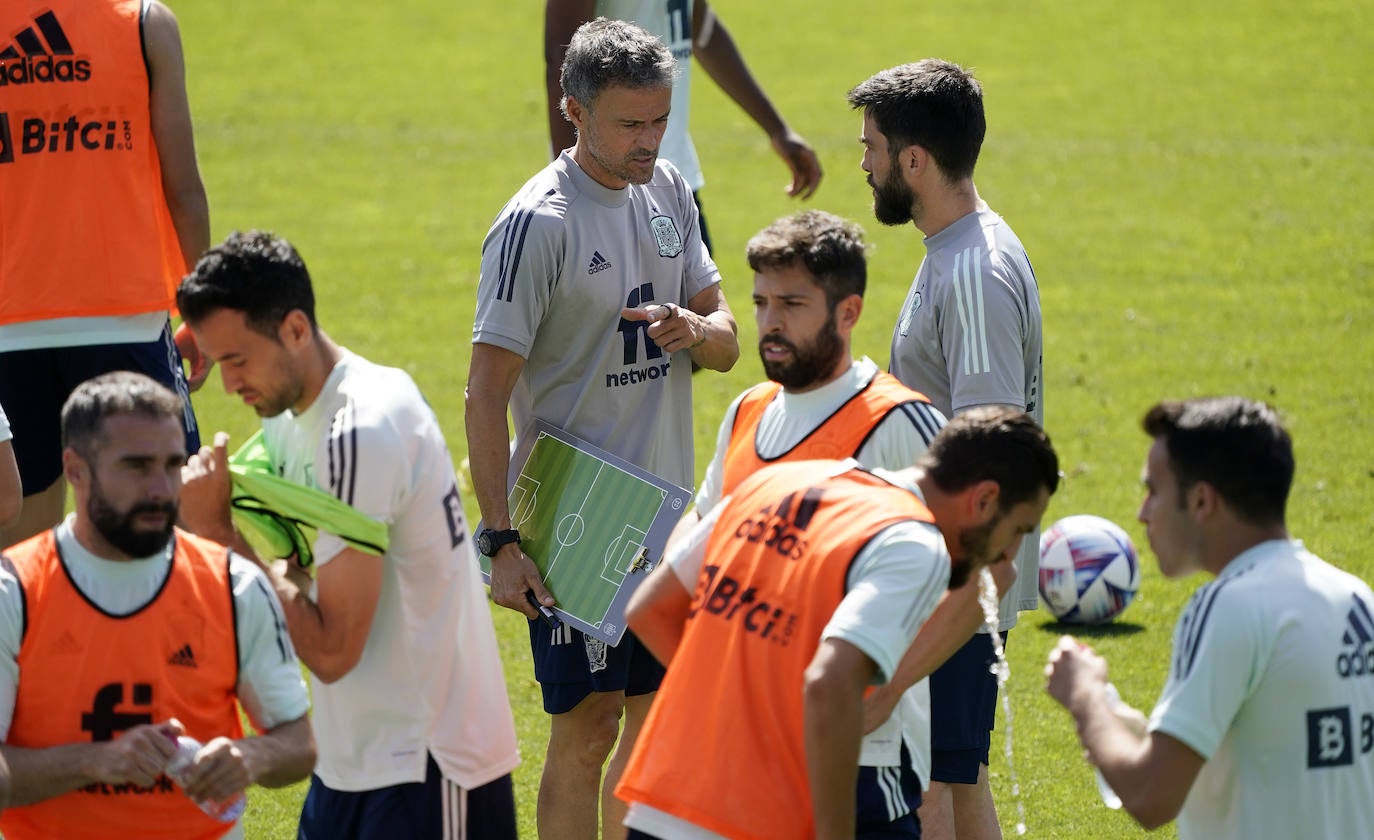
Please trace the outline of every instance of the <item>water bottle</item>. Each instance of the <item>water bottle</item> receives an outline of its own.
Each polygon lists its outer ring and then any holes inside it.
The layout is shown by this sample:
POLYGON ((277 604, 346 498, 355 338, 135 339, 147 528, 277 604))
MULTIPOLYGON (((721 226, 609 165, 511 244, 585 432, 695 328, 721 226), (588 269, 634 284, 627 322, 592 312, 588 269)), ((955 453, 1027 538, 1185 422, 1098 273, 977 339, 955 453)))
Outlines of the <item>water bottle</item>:
MULTIPOLYGON (((176 750, 165 768, 166 774, 179 785, 185 788, 184 773, 190 769, 202 744, 193 738, 179 735, 176 739, 176 750)), ((219 822, 230 823, 237 821, 246 808, 246 796, 242 791, 238 794, 226 800, 218 802, 206 801, 195 801, 202 811, 219 822)))
MULTIPOLYGON (((1115 810, 1121 809, 1123 804, 1120 798, 1110 786, 1099 768, 1094 767, 1098 789, 1104 803, 1109 808, 1115 810)), ((1112 683, 1107 683, 1104 688, 1104 694, 1110 708, 1114 711, 1123 703, 1118 691, 1112 683)))

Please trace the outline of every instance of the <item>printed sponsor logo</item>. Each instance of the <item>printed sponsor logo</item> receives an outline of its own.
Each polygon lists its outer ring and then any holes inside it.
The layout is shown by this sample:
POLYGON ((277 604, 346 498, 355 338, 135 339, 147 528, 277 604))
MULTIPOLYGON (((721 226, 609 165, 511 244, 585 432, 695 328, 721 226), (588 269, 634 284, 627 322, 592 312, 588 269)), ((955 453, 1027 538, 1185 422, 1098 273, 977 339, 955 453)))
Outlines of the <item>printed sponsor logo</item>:
POLYGON ((593 275, 613 267, 610 261, 600 254, 598 250, 594 252, 588 266, 588 273, 593 275))
POLYGON ((35 18, 34 23, 14 35, 14 42, 0 51, 0 86, 46 83, 86 82, 92 76, 91 61, 78 57, 54 13, 49 10, 35 18))
POLYGON ((8 112, 0 112, 0 163, 14 162, 16 155, 86 151, 132 151, 134 146, 132 121, 111 119, 82 121, 71 115, 62 121, 49 121, 40 117, 27 118, 13 126, 8 112))
POLYGON ((1341 638, 1342 651, 1336 658, 1336 671, 1341 678, 1374 676, 1374 614, 1371 614, 1370 607, 1356 594, 1346 619, 1346 628, 1341 638))
MULTIPOLYGON (((621 334, 623 351, 622 360, 627 370, 605 374, 605 387, 610 388, 630 386, 666 378, 671 367, 671 360, 655 361, 664 358, 664 351, 647 335, 648 321, 632 321, 621 318, 616 330, 621 334), (644 364, 640 360, 640 347, 643 348, 644 364)), ((625 304, 625 308, 639 308, 654 301, 653 283, 645 283, 629 292, 625 304)))

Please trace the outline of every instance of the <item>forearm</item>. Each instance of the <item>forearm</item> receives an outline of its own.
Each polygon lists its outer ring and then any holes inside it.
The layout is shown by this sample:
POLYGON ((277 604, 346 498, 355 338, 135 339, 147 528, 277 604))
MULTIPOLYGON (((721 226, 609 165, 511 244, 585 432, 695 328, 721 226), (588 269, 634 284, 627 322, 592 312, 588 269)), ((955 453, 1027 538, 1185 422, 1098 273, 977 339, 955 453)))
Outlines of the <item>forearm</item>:
POLYGON ((282 787, 308 777, 313 770, 316 760, 316 747, 308 717, 303 716, 295 720, 278 726, 264 734, 238 740, 236 744, 245 757, 253 783, 268 787, 282 787))
POLYGON ((10 787, 9 806, 15 807, 33 804, 64 794, 98 781, 94 771, 94 757, 99 745, 76 743, 40 749, 32 749, 0 744, 0 754, 10 769, 10 787))
POLYGON ((705 44, 694 40, 694 56, 712 79, 770 138, 779 137, 787 131, 786 123, 752 75, 727 28, 713 12, 708 12, 714 20, 703 22, 703 27, 710 27, 705 44))
POLYGON ((890 682, 878 690, 893 690, 900 693, 931 674, 971 639, 982 623, 981 614, 977 601, 978 581, 976 575, 960 588, 946 593, 919 631, 898 665, 890 682))
POLYGON ((732 314, 727 310, 718 310, 704 315, 702 324, 704 341, 690 351, 691 360, 699 367, 723 372, 729 371, 739 358, 739 348, 737 326, 732 314))
POLYGON ((506 488, 509 465, 510 433, 507 425, 505 401, 495 402, 489 399, 469 399, 465 415, 469 463, 474 490, 484 525, 489 528, 502 529, 511 527, 506 488))
POLYGON ((164 193, 181 252, 188 269, 193 268, 201 256, 210 246, 210 220, 207 194, 198 176, 194 182, 175 189, 164 182, 164 193))
POLYGON ((833 838, 852 838, 854 834, 855 795, 862 729, 862 705, 860 693, 829 680, 808 680, 805 689, 804 738, 807 767, 818 840, 833 838))

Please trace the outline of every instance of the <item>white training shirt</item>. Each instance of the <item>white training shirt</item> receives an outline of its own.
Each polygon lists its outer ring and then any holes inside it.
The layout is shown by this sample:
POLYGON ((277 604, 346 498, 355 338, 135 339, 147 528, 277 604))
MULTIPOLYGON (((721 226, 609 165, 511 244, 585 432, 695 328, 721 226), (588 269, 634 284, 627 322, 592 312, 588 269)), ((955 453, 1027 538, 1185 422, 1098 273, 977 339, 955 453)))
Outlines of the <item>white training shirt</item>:
MULTIPOLYGON (((947 418, 978 405, 1004 405, 1022 407, 1043 427, 1042 323, 1037 281, 1023 245, 1003 219, 980 201, 977 209, 924 241, 927 253, 912 284, 893 333, 889 369, 905 385, 924 393, 947 418)), ((1000 602, 1000 630, 1015 626, 1018 610, 1035 610, 1038 604, 1038 555, 1039 529, 1025 537, 1017 561, 1017 584, 1000 602)))
MULTIPOLYGON (((836 638, 854 645, 878 666, 880 683, 890 679, 921 625, 927 620, 949 585, 951 561, 942 536, 935 524, 906 520, 883 529, 856 556, 848 572, 846 594, 821 633, 821 640, 836 638)), ((669 549, 664 559, 688 592, 695 592, 711 532, 729 500, 728 496, 669 549)), ((715 840, 719 835, 638 801, 631 804, 625 825, 667 840, 715 840)), ((873 470, 876 475, 923 498, 917 487, 899 475, 885 470, 873 470)), ((840 463, 837 473, 858 465, 851 460, 840 463)))
POLYGON ((12 432, 6 416, 4 412, 3 406, 0 406, 0 442, 8 441, 12 439, 12 432))
POLYGON ((1369 837, 1374 829, 1374 594, 1366 583, 1307 552, 1300 541, 1274 540, 1257 545, 1234 558, 1215 580, 1197 590, 1176 625, 1169 678, 1151 717, 1150 730, 1171 735, 1206 759, 1177 820, 1179 840, 1274 840, 1369 837))
POLYGON ((518 449, 537 417, 679 486, 692 488, 694 473, 690 352, 665 353, 646 334, 648 322, 622 320, 621 309, 671 303, 685 307, 693 297, 721 282, 717 268, 701 241, 698 215, 690 189, 673 167, 660 159, 650 183, 612 190, 591 179, 566 152, 531 179, 502 210, 484 241, 473 340, 506 349, 526 359, 509 400, 518 449))
POLYGON ((693 191, 700 190, 705 182, 698 157, 689 133, 693 45, 692 40, 693 23, 692 19, 693 3, 689 0, 597 0, 594 15, 633 22, 657 37, 669 47, 676 61, 677 71, 674 79, 668 125, 659 146, 659 157, 672 163, 681 173, 693 191))
MULTIPOLYGON (((879 370, 875 363, 864 356, 837 379, 808 392, 794 393, 781 389, 762 413, 755 438, 755 450, 761 458, 780 458, 832 417, 839 408, 868 385, 879 370)), ((901 737, 905 737, 913 769, 925 785, 931 778, 930 700, 928 679, 923 679, 907 690, 888 722, 864 737, 860 760, 861 766, 894 767, 900 763, 901 737)), ((927 403, 914 403, 903 409, 894 411, 884 418, 861 448, 856 460, 865 467, 900 471, 913 465, 946 421, 937 409, 927 403)), ((715 452, 696 495, 695 510, 703 516, 717 509, 723 480, 725 457, 733 436, 737 410, 748 390, 734 400, 720 425, 715 452)))
MULTIPOLYGON (((445 777, 470 790, 509 773, 518 763, 516 737, 490 611, 465 521, 451 458, 437 420, 409 375, 398 369, 381 367, 345 350, 313 403, 300 415, 290 411, 263 421, 264 439, 274 467, 285 478, 333 494, 361 512, 388 524, 389 547, 382 559, 382 584, 371 629, 359 662, 341 679, 329 685, 311 676, 314 705, 312 721, 319 752, 316 773, 329 788, 344 791, 370 790, 425 779, 426 753, 432 754, 445 777)), ((315 545, 316 564, 322 568, 347 547, 338 536, 321 531, 315 545)))

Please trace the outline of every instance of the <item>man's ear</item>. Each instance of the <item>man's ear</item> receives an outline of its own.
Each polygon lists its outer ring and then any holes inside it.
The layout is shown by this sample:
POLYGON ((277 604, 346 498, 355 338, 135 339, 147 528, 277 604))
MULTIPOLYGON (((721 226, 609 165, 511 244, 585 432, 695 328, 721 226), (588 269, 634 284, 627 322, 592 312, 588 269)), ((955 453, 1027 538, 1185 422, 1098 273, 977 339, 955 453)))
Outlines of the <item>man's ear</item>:
POLYGON ((578 100, 570 95, 566 97, 565 109, 567 117, 577 131, 581 132, 588 116, 588 109, 578 100))
POLYGON ((83 486, 88 483, 91 471, 90 466, 86 459, 72 447, 65 447, 61 456, 63 476, 72 487, 83 486))
POLYGON ((979 526, 989 523, 998 513, 1000 501, 1000 485, 992 479, 984 479, 966 489, 969 520, 979 526))
POLYGON ((278 337, 282 344, 290 348, 297 349, 313 341, 314 337, 314 330, 309 319, 301 309, 294 309, 287 313, 278 329, 278 337))
POLYGON ((857 294, 851 294, 837 302, 834 312, 836 327, 842 336, 848 336, 857 324, 863 308, 863 298, 857 294))
POLYGON ((1215 487, 1206 481, 1197 481, 1187 489, 1185 504, 1189 514, 1195 522, 1203 522, 1215 515, 1222 501, 1215 487))

